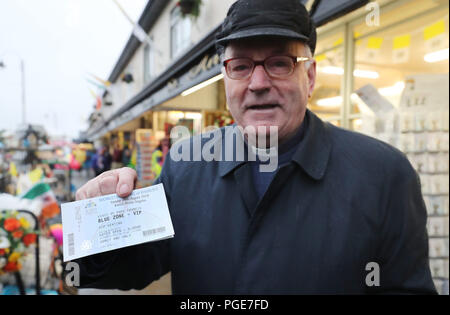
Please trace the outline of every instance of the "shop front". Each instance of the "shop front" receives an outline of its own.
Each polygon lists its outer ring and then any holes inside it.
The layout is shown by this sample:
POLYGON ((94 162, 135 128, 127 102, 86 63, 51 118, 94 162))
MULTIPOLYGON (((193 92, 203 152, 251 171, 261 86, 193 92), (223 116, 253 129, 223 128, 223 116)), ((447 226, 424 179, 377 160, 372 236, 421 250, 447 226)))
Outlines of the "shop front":
POLYGON ((449 104, 449 28, 448 1, 401 0, 397 1, 373 2, 370 10, 362 8, 320 28, 316 55, 318 78, 314 94, 308 107, 325 120, 344 128, 364 133, 388 143, 405 153, 420 177, 424 199, 428 213, 428 222, 430 265, 436 287, 440 293, 448 294, 449 252, 448 226, 449 218, 449 104))

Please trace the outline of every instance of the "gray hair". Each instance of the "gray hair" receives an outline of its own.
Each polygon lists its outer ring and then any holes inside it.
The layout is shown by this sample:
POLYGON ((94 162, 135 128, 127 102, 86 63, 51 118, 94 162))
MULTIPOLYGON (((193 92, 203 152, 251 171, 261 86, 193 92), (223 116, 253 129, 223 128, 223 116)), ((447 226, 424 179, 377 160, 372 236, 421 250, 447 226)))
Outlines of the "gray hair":
MULTIPOLYGON (((216 45, 216 49, 217 53, 218 54, 220 59, 220 63, 223 64, 223 62, 225 59, 225 53, 227 46, 220 45, 216 45)), ((310 47, 306 43, 302 42, 300 42, 304 44, 306 57, 312 58, 314 57, 310 47)), ((306 70, 308 70, 312 63, 312 60, 311 60, 304 62, 306 70)))

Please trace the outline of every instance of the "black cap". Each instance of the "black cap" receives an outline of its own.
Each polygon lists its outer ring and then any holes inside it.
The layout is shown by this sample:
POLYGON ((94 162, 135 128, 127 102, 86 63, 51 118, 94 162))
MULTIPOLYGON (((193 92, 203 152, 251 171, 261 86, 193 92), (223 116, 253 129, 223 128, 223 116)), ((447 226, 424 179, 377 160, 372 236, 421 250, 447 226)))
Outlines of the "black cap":
POLYGON ((300 0, 238 0, 231 6, 223 23, 222 28, 216 38, 216 45, 225 47, 229 41, 255 37, 278 37, 299 40, 305 42, 310 48, 313 55, 316 47, 316 30, 308 12, 300 0))

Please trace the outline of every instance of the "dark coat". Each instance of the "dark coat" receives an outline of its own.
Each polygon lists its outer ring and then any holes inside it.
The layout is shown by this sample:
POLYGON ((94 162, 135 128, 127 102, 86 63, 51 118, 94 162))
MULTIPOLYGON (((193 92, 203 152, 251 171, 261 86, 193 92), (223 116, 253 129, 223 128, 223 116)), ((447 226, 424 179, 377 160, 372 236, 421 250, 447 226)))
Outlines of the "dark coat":
MULTIPOLYGON (((323 122, 308 110, 306 117, 308 124, 306 133, 291 163, 279 169, 263 198, 258 202, 253 184, 250 162, 174 162, 170 157, 166 160, 160 179, 164 185, 175 232, 174 239, 139 245, 82 259, 82 286, 104 288, 141 289, 171 270, 174 294, 354 294, 377 293, 435 293, 428 262, 428 238, 426 228, 426 211, 417 174, 403 154, 387 144, 360 134, 338 128, 323 122), (370 262, 378 263, 380 270, 380 286, 366 286, 366 278, 374 269, 365 270, 370 262)), ((229 127, 219 131, 228 133, 229 127)))

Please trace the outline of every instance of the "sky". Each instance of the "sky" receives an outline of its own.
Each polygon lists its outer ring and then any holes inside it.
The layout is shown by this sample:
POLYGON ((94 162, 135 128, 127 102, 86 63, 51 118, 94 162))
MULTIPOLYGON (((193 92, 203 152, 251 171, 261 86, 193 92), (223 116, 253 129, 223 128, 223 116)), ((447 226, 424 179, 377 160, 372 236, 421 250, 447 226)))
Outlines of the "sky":
MULTIPOLYGON (((88 127, 87 119, 92 112, 95 100, 91 94, 90 89, 97 93, 98 89, 87 81, 90 73, 106 80, 109 76, 127 42, 132 31, 132 26, 112 0, 0 0, 0 60, 5 64, 4 68, 0 67, 0 130, 15 131, 22 122, 22 105, 21 60, 23 60, 25 72, 26 118, 27 123, 43 125, 49 135, 75 138, 88 127)), ((148 0, 117 0, 133 20, 138 20, 148 0)))

